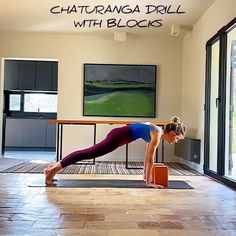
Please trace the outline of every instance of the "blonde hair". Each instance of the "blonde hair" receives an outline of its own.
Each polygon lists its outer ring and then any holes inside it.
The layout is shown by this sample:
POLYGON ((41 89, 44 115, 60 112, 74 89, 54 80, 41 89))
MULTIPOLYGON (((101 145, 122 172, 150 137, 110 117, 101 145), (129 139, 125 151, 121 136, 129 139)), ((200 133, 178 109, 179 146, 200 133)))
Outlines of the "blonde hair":
POLYGON ((180 122, 180 118, 176 116, 175 116, 171 118, 171 122, 166 125, 164 129, 164 133, 165 132, 175 131, 173 132, 177 135, 182 135, 184 136, 186 132, 186 129, 184 125, 180 122))

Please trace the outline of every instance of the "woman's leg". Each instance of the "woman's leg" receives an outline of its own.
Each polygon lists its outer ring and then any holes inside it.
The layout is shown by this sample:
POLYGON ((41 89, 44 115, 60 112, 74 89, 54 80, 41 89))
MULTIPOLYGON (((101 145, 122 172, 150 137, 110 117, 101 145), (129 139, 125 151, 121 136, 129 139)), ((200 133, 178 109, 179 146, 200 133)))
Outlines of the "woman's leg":
POLYGON ((72 164, 74 164, 79 161, 91 159, 102 156, 113 151, 119 147, 132 141, 132 134, 130 129, 129 126, 123 126, 125 127, 116 128, 111 131, 106 137, 104 140, 98 143, 91 147, 73 152, 65 157, 59 162, 58 162, 51 167, 49 167, 45 169, 46 183, 49 184, 51 183, 53 178, 58 171, 72 164))
POLYGON ((65 157, 61 160, 61 164, 63 168, 67 166, 75 163, 79 161, 91 159, 102 156, 113 151, 119 147, 127 143, 131 142, 131 131, 129 127, 127 126, 123 126, 125 127, 116 128, 111 131, 106 137, 105 139, 91 147, 73 152, 65 157))

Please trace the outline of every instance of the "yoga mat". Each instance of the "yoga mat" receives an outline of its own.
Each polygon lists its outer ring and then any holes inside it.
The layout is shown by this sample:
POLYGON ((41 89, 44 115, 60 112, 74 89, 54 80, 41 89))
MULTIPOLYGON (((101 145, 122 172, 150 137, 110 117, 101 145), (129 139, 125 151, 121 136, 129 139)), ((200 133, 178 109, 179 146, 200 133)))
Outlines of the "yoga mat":
MULTIPOLYGON (((143 180, 121 180, 113 179, 115 180, 109 179, 110 180, 106 179, 107 180, 101 179, 90 180, 82 179, 59 179, 52 184, 50 185, 46 185, 41 179, 40 181, 36 181, 30 184, 29 187, 53 187, 74 188, 147 188, 143 180)), ((176 180, 170 180, 169 182, 169 186, 163 189, 192 189, 194 188, 184 181, 176 180)))

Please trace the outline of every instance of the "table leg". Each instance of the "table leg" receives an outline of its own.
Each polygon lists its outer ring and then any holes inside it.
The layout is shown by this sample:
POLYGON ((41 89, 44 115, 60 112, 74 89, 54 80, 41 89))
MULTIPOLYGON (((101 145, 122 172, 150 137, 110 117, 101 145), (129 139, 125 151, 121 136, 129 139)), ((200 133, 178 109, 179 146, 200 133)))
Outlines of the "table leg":
POLYGON ((59 145, 60 135, 60 125, 61 124, 57 123, 57 136, 56 151, 56 160, 58 163, 59 159, 59 151, 60 143, 59 145))
POLYGON ((130 168, 128 166, 128 144, 126 144, 126 169, 130 168))
POLYGON ((162 163, 164 163, 164 140, 162 140, 162 163))
MULTIPOLYGON (((94 146, 96 143, 96 124, 92 124, 94 125, 94 146)), ((93 164, 95 165, 95 157, 93 160, 93 164)))
POLYGON ((62 148, 63 134, 63 124, 60 124, 60 147, 59 158, 61 161, 62 157, 62 148))
POLYGON ((126 169, 143 169, 143 167, 129 167, 128 164, 128 144, 126 144, 126 169))

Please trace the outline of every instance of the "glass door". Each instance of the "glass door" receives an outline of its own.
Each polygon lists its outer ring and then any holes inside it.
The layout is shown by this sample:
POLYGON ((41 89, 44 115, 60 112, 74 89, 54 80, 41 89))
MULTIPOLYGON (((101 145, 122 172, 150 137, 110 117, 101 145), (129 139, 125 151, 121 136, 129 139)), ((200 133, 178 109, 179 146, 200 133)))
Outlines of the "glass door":
POLYGON ((206 44, 206 76, 205 99, 205 125, 204 148, 204 173, 235 187, 236 187, 236 18, 220 29, 217 34, 212 37, 206 44))
POLYGON ((209 135, 209 170, 210 170, 216 173, 217 171, 217 157, 218 141, 217 137, 218 129, 218 115, 219 101, 220 103, 219 96, 219 45, 219 40, 218 40, 211 45, 210 55, 211 61, 210 65, 211 69, 210 82, 210 112, 209 116, 210 120, 209 127, 210 130, 209 135))
POLYGON ((227 51, 226 86, 226 124, 225 122, 226 127, 225 140, 226 140, 225 144, 225 176, 234 180, 236 180, 236 28, 235 28, 227 34, 227 51))

